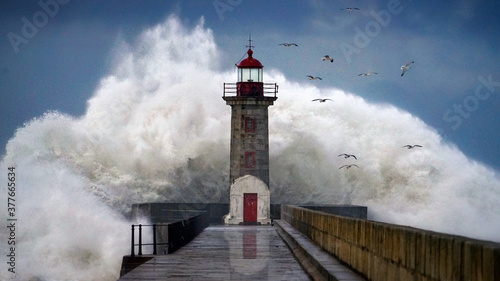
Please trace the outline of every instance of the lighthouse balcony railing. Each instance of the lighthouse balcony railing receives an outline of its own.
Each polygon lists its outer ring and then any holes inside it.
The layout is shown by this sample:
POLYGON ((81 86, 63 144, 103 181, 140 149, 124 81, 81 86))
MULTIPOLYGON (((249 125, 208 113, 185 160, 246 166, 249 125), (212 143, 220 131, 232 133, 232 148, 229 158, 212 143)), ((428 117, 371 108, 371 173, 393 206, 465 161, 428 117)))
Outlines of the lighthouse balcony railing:
MULTIPOLYGON (((230 97, 237 96, 238 94, 238 83, 224 83, 223 97, 230 97)), ((275 97, 278 92, 278 85, 275 83, 262 83, 263 85, 263 95, 266 97, 275 97)))

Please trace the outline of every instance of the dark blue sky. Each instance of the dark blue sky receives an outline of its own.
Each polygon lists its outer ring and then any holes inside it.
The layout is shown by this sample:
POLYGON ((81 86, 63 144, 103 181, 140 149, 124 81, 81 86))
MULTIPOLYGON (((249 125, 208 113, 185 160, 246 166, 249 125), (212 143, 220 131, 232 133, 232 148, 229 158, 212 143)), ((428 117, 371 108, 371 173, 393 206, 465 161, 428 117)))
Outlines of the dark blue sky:
POLYGON ((105 76, 113 63, 113 52, 117 42, 122 39, 133 42, 141 31, 160 22, 174 12, 187 26, 194 26, 203 16, 206 27, 213 30, 215 39, 223 55, 220 69, 230 69, 244 53, 249 32, 254 40, 255 50, 267 69, 277 69, 292 80, 307 82, 305 75, 311 74, 324 77, 319 87, 336 87, 356 94, 371 102, 393 104, 417 116, 441 133, 446 140, 456 145, 471 158, 500 170, 500 132, 498 124, 500 120, 500 74, 497 69, 500 56, 500 3, 496 1, 416 1, 404 0, 362 1, 284 1, 217 0, 213 1, 73 1, 63 0, 19 1, 4 0, 0 2, 0 94, 3 100, 0 106, 0 143, 3 152, 6 143, 23 123, 40 116, 46 111, 55 110, 74 116, 84 115, 87 104, 101 78, 105 76), (316 63, 326 53, 336 59, 332 67, 316 63), (294 51, 277 45, 284 42, 295 42, 300 46, 294 51), (410 61, 416 62, 402 78, 400 66, 410 61), (358 78, 357 74, 374 70, 378 75, 358 78), (360 11, 339 10, 347 7, 358 7, 360 11))

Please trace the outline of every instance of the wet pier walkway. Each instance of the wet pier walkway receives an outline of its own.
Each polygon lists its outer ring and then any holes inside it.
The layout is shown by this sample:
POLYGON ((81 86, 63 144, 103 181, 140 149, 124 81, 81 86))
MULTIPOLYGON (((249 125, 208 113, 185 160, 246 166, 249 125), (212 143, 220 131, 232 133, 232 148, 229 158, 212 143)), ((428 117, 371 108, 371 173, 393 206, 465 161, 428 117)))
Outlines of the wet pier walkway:
POLYGON ((231 280, 284 280, 288 281, 299 280, 310 280, 297 261, 291 251, 272 226, 209 226, 197 237, 187 245, 172 254, 166 255, 160 255, 145 263, 120 278, 119 281, 140 280, 231 280))

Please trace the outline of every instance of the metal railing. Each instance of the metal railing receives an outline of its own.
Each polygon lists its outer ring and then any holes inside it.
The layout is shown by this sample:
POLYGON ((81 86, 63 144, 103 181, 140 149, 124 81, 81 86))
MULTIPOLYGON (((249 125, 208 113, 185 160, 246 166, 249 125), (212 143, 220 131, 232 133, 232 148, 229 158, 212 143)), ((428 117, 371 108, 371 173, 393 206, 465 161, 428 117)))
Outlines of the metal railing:
MULTIPOLYGON (((278 85, 275 83, 262 83, 263 85, 263 92, 264 96, 269 97, 275 97, 278 92, 278 85)), ((238 87, 237 84, 239 83, 224 83, 223 92, 223 97, 237 96, 238 91, 238 87)))
POLYGON ((131 226, 131 256, 135 256, 135 247, 138 247, 138 251, 137 255, 143 255, 143 246, 153 246, 153 251, 152 255, 157 255, 157 246, 166 245, 164 252, 165 254, 174 252, 192 240, 208 226, 208 214, 205 212, 196 212, 199 214, 167 224, 149 224, 145 225, 141 224, 131 226), (143 243, 143 227, 152 227, 152 243, 143 243), (135 241, 135 236, 136 228, 138 231, 138 242, 135 241), (158 231, 158 227, 166 227, 166 230, 158 231), (161 241, 158 241, 157 236, 159 232, 161 241))
POLYGON ((168 245, 168 242, 164 243, 157 243, 157 239, 156 230, 158 226, 163 227, 168 227, 168 223, 167 225, 154 224, 150 225, 144 225, 141 224, 137 225, 132 225, 131 228, 131 256, 135 256, 135 246, 138 246, 138 255, 142 255, 142 247, 145 246, 153 246, 153 255, 157 255, 157 246, 160 245, 168 245), (143 243, 142 240, 142 228, 143 226, 148 227, 152 227, 153 239, 153 243, 143 243), (135 242, 135 227, 138 227, 138 242, 136 245, 135 242))
POLYGON ((275 83, 264 83, 264 94, 266 97, 266 94, 272 94, 275 98, 278 91, 278 85, 275 83))

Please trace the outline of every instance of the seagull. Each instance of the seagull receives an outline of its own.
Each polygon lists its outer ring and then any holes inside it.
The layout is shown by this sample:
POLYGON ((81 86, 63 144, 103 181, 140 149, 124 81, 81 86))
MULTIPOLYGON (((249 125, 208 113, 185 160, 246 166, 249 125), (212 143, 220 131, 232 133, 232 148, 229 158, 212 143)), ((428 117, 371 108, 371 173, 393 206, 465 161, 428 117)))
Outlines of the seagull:
POLYGON ((406 73, 405 72, 411 68, 410 65, 414 63, 414 61, 412 61, 410 62, 405 65, 401 66, 402 72, 401 76, 402 76, 406 73))
POLYGON ((347 170, 348 169, 353 166, 358 167, 358 168, 360 167, 355 164, 350 164, 348 165, 344 165, 339 168, 340 169, 344 168, 344 166, 347 170))
POLYGON ((317 77, 316 75, 316 77, 309 75, 305 76, 309 78, 309 80, 316 80, 317 79, 322 80, 322 78, 321 77, 317 77))
POLYGON ((333 101, 333 100, 327 98, 323 99, 321 98, 317 98, 319 99, 314 99, 311 101, 319 101, 321 103, 328 101, 328 100, 333 101))
POLYGON ((370 76, 375 74, 379 74, 375 72, 369 72, 367 73, 363 73, 356 75, 359 76, 370 76))
POLYGON ((295 43, 283 43, 278 45, 284 45, 282 46, 289 47, 294 46, 298 47, 299 46, 295 43))
POLYGON ((339 156, 337 157, 344 156, 345 160, 346 159, 350 157, 352 157, 357 160, 356 156, 355 155, 345 154, 339 154, 341 155, 337 155, 339 156))
POLYGON ((412 149, 416 147, 422 147, 422 146, 417 144, 415 145, 406 145, 401 148, 405 148, 412 149))
POLYGON ((358 8, 346 8, 344 9, 339 9, 342 10, 352 11, 355 10, 361 10, 358 8))
POLYGON ((333 63, 334 59, 329 56, 330 55, 325 55, 322 59, 322 61, 324 61, 328 60, 333 63))

